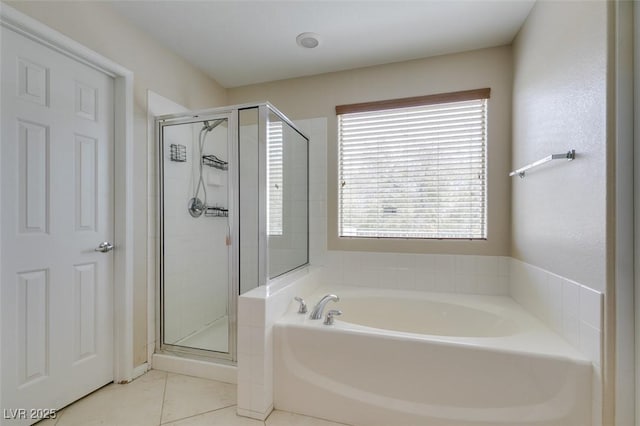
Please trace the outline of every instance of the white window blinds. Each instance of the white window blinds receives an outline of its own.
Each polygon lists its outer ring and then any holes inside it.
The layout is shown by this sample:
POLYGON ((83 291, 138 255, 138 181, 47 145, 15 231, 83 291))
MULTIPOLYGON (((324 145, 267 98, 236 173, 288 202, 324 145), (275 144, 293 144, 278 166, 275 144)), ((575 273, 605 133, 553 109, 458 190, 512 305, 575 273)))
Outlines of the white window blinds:
POLYGON ((375 103, 337 107, 339 132, 339 235, 343 237, 462 239, 486 239, 486 149, 488 88, 477 91, 457 92, 451 99, 463 99, 447 102, 447 94, 407 99, 410 106, 388 108, 389 104, 403 104, 403 100, 382 102, 384 109, 376 109, 375 103))
POLYGON ((268 152, 267 167, 267 223, 268 235, 275 236, 279 236, 283 234, 283 138, 283 129, 282 122, 269 122, 267 130, 267 148, 268 152))

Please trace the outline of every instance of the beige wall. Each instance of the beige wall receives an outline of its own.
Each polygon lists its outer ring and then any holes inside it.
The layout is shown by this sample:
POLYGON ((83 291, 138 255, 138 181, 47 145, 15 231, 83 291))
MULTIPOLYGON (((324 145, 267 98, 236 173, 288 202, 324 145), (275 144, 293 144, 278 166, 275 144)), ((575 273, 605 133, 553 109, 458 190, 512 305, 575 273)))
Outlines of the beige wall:
POLYGON ((537 2, 514 43, 513 136, 513 166, 518 167, 551 154, 576 149, 577 159, 569 164, 559 161, 531 172, 525 179, 514 178, 512 189, 512 256, 600 291, 605 291, 606 255, 606 201, 607 11, 605 2, 537 2))
POLYGON ((264 100, 268 100, 292 119, 328 117, 328 185, 327 189, 328 211, 328 245, 330 249, 465 254, 508 255, 510 240, 510 181, 507 177, 510 165, 512 58, 510 47, 506 46, 411 61, 273 82, 229 89, 228 100, 232 104, 264 100), (337 152, 335 105, 406 97, 479 88, 491 87, 491 98, 489 103, 488 154, 488 241, 441 241, 387 240, 343 239, 337 238, 337 152))
POLYGON ((202 108, 227 105, 226 90, 202 72, 153 40, 145 33, 133 26, 106 4, 97 2, 48 2, 6 2, 11 6, 36 19, 134 72, 134 180, 135 184, 134 219, 134 366, 146 362, 147 320, 147 145, 147 90, 152 90, 190 108, 202 108))

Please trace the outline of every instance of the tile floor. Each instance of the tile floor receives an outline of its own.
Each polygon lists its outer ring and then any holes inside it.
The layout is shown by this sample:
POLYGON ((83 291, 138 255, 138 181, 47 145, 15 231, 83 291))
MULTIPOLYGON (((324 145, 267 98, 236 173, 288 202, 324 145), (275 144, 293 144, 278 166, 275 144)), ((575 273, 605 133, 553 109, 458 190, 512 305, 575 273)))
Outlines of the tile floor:
POLYGON ((57 418, 39 422, 37 426, 73 426, 77 425, 150 426, 166 425, 179 426, 339 426, 340 424, 319 419, 276 410, 264 422, 236 416, 236 385, 154 370, 152 370, 131 383, 124 385, 111 384, 89 395, 58 412, 57 418))

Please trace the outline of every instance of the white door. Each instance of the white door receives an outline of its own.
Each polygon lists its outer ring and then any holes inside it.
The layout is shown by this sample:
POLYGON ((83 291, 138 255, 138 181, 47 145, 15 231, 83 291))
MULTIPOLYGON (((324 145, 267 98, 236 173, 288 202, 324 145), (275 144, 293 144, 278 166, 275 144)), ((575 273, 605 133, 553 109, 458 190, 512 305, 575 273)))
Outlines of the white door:
POLYGON ((35 422, 38 412, 29 409, 59 409, 113 380, 113 252, 96 252, 96 247, 103 241, 113 242, 114 216, 113 212, 114 82, 112 78, 71 58, 2 27, 1 40, 1 77, 0 216, 0 280, 2 371, 1 387, 2 423, 27 424, 35 422), (9 421, 8 417, 23 418, 22 422, 9 421))

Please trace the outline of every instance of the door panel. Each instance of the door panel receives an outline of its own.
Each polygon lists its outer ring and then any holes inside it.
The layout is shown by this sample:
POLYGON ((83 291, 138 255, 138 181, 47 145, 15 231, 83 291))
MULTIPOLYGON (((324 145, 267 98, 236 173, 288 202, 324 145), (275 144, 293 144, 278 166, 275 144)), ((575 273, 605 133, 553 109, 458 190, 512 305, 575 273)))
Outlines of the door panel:
MULTIPOLYGON (((1 404, 3 409, 30 408, 58 409, 113 380, 113 254, 96 252, 95 248, 103 241, 113 241, 113 155, 114 145, 113 78, 2 27, 2 92, 0 164, 1 191, 0 196, 0 283, 2 362, 1 404)), ((38 419, 24 419, 25 425, 38 419)))
POLYGON ((18 167, 20 171, 18 175, 20 200, 19 201, 19 209, 20 233, 47 233, 48 229, 49 213, 48 198, 49 200, 48 174, 49 164, 49 140, 47 127, 39 124, 18 120, 18 167))
POLYGON ((96 312, 96 305, 98 301, 96 298, 97 271, 96 262, 74 266, 74 286, 73 290, 74 294, 73 302, 74 322, 74 363, 76 363, 96 355, 96 337, 97 333, 96 312))
POLYGON ((18 369, 18 385, 22 387, 48 375, 49 343, 47 323, 49 285, 48 270, 40 270, 36 271, 18 273, 17 298, 17 325, 19 340, 15 342, 19 362, 18 369))

